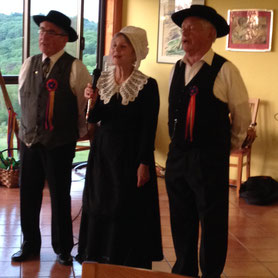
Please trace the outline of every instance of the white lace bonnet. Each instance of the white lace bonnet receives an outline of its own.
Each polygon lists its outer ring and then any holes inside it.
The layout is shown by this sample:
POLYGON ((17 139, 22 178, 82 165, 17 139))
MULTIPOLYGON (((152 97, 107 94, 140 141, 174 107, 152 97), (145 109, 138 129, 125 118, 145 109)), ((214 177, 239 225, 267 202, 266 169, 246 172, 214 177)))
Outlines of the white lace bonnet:
POLYGON ((107 71, 103 71, 98 81, 97 87, 99 88, 100 99, 104 101, 104 104, 107 104, 115 93, 119 92, 122 97, 122 104, 126 105, 130 102, 134 101, 137 96, 139 92, 144 86, 147 83, 148 77, 138 70, 141 60, 145 59, 147 55, 149 50, 148 45, 147 35, 145 30, 141 28, 133 26, 127 26, 122 28, 118 34, 124 34, 129 40, 133 47, 135 51, 136 57, 135 68, 133 72, 127 80, 120 86, 115 83, 113 66, 111 67, 111 61, 107 60, 110 62, 109 68, 107 71))
POLYGON ((128 38, 132 45, 135 51, 136 57, 135 68, 138 69, 142 60, 145 59, 149 51, 148 44, 147 35, 145 30, 139 27, 131 26, 127 26, 123 28, 118 32, 123 34, 128 38))

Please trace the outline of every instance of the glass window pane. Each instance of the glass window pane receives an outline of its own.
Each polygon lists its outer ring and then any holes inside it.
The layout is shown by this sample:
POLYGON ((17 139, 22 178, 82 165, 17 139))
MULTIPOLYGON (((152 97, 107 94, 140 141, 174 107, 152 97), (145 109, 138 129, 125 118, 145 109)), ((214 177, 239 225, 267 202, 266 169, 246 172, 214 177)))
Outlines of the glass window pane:
POLYGON ((20 69, 22 61, 22 37, 23 15, 23 0, 9 0, 2 3, 0 13, 0 68, 3 75, 17 75, 20 69))
MULTIPOLYGON (((48 0, 43 2, 40 0, 31 0, 31 16, 40 14, 43 15, 47 15, 50 10, 56 10, 61 12, 70 17, 72 22, 71 26, 77 31, 77 20, 78 8, 79 0, 65 0, 61 1, 53 0, 48 0)), ((38 42, 38 30, 39 28, 31 17, 30 26, 31 31, 30 38, 31 42, 30 43, 30 55, 32 56, 40 53, 38 42)), ((75 57, 77 56, 77 42, 67 43, 65 50, 70 54, 75 57)))
POLYGON ((83 52, 83 57, 82 59, 84 64, 86 65, 89 72, 92 73, 96 66, 97 41, 98 22, 99 4, 99 0, 85 0, 84 3, 84 19, 83 23, 84 27, 84 32, 83 36, 85 39, 85 48, 83 52))
MULTIPOLYGON (((90 73, 92 73, 96 66, 97 42, 98 22, 99 0, 84 0, 84 8, 83 31, 83 36, 85 39, 85 47, 83 51, 82 60, 85 65, 90 73)), ((75 157, 72 163, 77 164, 81 162, 85 162, 88 160, 89 150, 79 151, 75 153, 75 157)), ((78 142, 78 145, 90 146, 89 140, 84 142, 78 142)))

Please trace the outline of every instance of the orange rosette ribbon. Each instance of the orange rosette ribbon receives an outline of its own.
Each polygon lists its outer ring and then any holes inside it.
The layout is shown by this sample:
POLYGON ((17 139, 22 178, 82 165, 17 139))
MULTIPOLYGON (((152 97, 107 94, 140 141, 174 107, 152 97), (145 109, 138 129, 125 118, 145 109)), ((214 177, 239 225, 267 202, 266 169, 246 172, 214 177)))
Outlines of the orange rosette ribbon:
POLYGON ((58 82, 54 79, 49 79, 46 84, 46 87, 48 91, 49 92, 47 105, 46 110, 45 125, 45 129, 50 129, 48 130, 52 131, 54 127, 53 124, 53 113, 54 109, 55 93, 58 87, 58 82))

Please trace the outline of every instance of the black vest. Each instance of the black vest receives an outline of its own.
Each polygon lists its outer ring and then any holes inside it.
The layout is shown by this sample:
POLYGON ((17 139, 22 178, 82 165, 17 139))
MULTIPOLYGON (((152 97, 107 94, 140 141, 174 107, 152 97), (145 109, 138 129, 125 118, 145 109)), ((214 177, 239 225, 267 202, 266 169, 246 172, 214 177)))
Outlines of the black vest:
POLYGON ((211 67, 205 63, 193 79, 185 86, 185 63, 179 61, 176 63, 173 77, 170 89, 169 102, 169 121, 168 123, 170 136, 174 145, 180 148, 190 148, 194 147, 201 148, 210 148, 212 147, 230 149, 230 129, 229 112, 227 104, 216 98, 213 93, 213 88, 216 77, 226 59, 216 54, 215 53, 211 67), (195 119, 193 131, 193 140, 191 141, 185 138, 187 112, 190 99, 190 92, 193 88, 197 89, 195 108, 195 119))
POLYGON ((37 55, 32 57, 29 70, 20 91, 21 109, 21 119, 19 137, 28 146, 36 143, 40 143, 44 145, 48 148, 52 148, 74 142, 78 139, 78 113, 77 100, 70 87, 70 75, 72 64, 75 58, 65 52, 58 60, 53 67, 49 75, 45 81, 43 81, 42 74, 42 54, 37 55), (50 131, 46 126, 46 119, 49 94, 49 87, 47 84, 51 81, 57 82, 57 88, 54 94, 53 124, 54 128, 50 131))

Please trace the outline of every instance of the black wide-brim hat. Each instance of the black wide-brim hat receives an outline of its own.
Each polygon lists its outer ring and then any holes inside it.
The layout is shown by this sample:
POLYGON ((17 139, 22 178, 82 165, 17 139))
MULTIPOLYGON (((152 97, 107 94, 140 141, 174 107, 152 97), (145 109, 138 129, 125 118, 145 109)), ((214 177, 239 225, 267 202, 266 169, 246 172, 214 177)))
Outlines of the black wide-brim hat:
POLYGON ((42 15, 35 15, 34 14, 33 19, 38 26, 39 26, 41 22, 46 21, 53 23, 64 30, 68 35, 69 39, 69 42, 73 42, 77 40, 78 36, 76 32, 71 26, 71 19, 62 13, 54 10, 51 10, 46 16, 42 15))
POLYGON ((193 5, 189 8, 185 9, 173 13, 171 17, 174 23, 181 27, 182 24, 184 20, 185 19, 189 17, 199 17, 204 19, 208 21, 212 24, 213 24, 216 29, 217 33, 217 37, 222 37, 228 34, 230 29, 229 30, 229 26, 224 18, 216 12, 216 10, 208 6, 202 5, 193 5))

